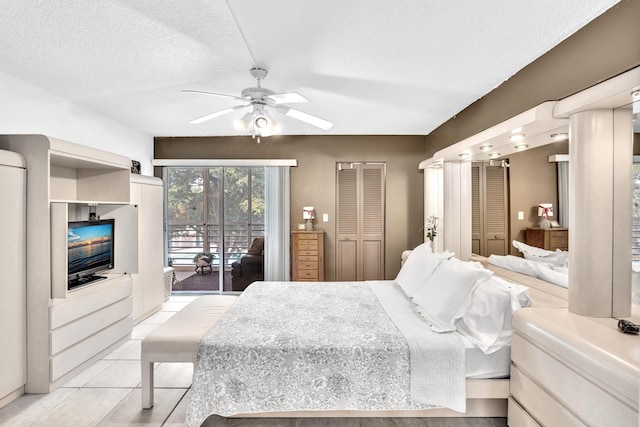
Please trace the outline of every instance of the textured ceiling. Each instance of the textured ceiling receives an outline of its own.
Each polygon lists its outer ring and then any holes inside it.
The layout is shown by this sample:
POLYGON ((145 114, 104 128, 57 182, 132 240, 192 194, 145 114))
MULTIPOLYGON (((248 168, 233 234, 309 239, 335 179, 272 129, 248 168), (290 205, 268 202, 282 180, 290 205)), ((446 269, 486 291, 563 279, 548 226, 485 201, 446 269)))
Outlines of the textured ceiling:
POLYGON ((278 114, 283 134, 392 134, 425 135, 611 7, 618 0, 400 0, 322 0, 227 0, 0 0, 0 70, 155 136, 241 135, 232 124, 241 111, 197 125, 187 123, 190 119, 238 104, 235 100, 180 92, 189 89, 237 95, 244 88, 256 84, 247 70, 256 65, 270 70, 262 85, 277 92, 298 92, 312 101, 308 104, 298 104, 294 107, 335 123, 328 132, 278 114))

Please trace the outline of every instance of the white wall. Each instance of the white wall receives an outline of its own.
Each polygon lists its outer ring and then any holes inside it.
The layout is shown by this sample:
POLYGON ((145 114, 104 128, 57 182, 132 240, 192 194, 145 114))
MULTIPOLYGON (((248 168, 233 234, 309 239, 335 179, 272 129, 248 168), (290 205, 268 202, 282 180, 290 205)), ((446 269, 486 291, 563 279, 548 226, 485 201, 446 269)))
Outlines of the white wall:
POLYGON ((120 122, 108 117, 4 73, 0 73, 0 134, 41 134, 119 154, 141 162, 142 174, 153 175, 151 163, 153 156, 153 136, 142 132, 120 122))

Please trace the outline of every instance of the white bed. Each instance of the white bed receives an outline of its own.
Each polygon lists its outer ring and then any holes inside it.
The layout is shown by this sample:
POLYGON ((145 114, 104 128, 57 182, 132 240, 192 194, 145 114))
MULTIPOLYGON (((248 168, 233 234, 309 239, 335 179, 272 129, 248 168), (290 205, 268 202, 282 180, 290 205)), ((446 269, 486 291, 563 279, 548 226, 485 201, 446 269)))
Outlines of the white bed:
MULTIPOLYGON (((505 256, 492 255, 487 258, 487 262, 492 265, 506 269, 542 280, 568 289, 569 283, 568 252, 560 250, 550 251, 530 246, 515 240, 511 243, 523 254, 524 258, 509 255, 505 256)), ((640 262, 634 261, 632 265, 632 304, 640 306, 640 262)))
MULTIPOLYGON (((301 284, 255 283, 238 301, 203 338, 194 375, 187 425, 198 426, 210 415, 275 417, 393 416, 430 417, 453 416, 491 417, 505 416, 510 362, 511 314, 528 300, 522 286, 502 280, 476 262, 462 262, 446 254, 419 258, 429 251, 423 246, 414 251, 395 281, 349 283, 301 284), (245 354, 253 354, 251 361, 264 367, 274 364, 266 353, 280 354, 273 344, 279 335, 287 352, 291 340, 307 341, 315 325, 325 325, 326 317, 313 323, 317 314, 307 307, 301 310, 298 304, 305 299, 313 298, 317 306, 319 293, 328 295, 341 286, 353 293, 350 298, 362 299, 369 306, 377 305, 362 290, 362 283, 368 283, 375 293, 393 292, 377 296, 381 306, 394 298, 412 308, 398 312, 395 304, 384 308, 395 327, 375 331, 376 337, 385 336, 390 329, 398 328, 411 310, 418 334, 435 336, 435 340, 452 340, 460 343, 462 368, 445 368, 447 359, 459 360, 448 353, 440 359, 429 359, 428 366, 435 366, 442 377, 434 384, 429 384, 429 376, 419 372, 426 363, 416 365, 418 360, 427 360, 422 353, 413 353, 416 342, 412 342, 402 330, 407 342, 398 347, 396 338, 386 338, 389 347, 407 348, 405 354, 383 357, 396 361, 392 371, 380 376, 382 399, 375 396, 341 396, 316 396, 303 383, 309 379, 295 379, 301 383, 288 383, 294 374, 273 379, 286 369, 270 373, 262 369, 252 370, 241 363, 219 366, 229 359, 246 360, 245 354), (248 311, 260 311, 261 305, 249 305, 249 299, 264 302, 264 307, 281 306, 278 317, 268 319, 270 323, 286 325, 273 333, 267 328, 254 328, 264 319, 265 313, 253 315, 248 311), (445 403, 435 401, 431 404, 415 393, 416 377, 420 378, 419 386, 430 392, 443 393, 445 403), (292 289, 280 286, 292 286, 308 295, 291 301, 285 296, 272 297, 281 291, 290 293, 292 289), (299 393, 309 395, 305 404, 294 403, 295 395, 286 395, 286 390, 299 386, 299 393), (303 331, 294 339, 287 325, 298 320, 303 331), (263 397, 282 386, 280 402, 263 397), (278 321, 287 313, 281 309, 288 304, 295 315, 293 319, 278 321), (241 391, 239 399, 229 394, 230 387, 241 391), (499 298, 487 300, 487 292, 499 294, 499 298), (271 386, 265 386, 258 396, 254 391, 270 381, 271 386), (261 339, 267 347, 253 347, 261 339), (399 384, 392 384, 391 377, 401 378, 399 384), (237 329, 238 322, 245 322, 245 329, 237 329), (267 375, 254 384, 250 382, 261 375, 267 375), (503 309, 495 309, 497 303, 507 306, 503 309), (501 312, 487 316, 486 310, 501 312), (315 313, 304 320, 305 312, 315 313), (408 379, 402 377, 405 371, 410 372, 408 379), (456 405, 462 398, 462 408, 456 405)), ((360 339, 364 335, 357 315, 347 322, 357 330, 352 340, 360 339)), ((324 306, 323 311, 333 317, 332 307, 343 303, 338 299, 324 306)), ((368 312, 367 316, 376 318, 375 328, 384 323, 379 313, 368 312)), ((320 341, 327 340, 322 328, 316 328, 320 341)), ((343 382, 356 390, 359 386, 349 378, 343 382)), ((341 366, 347 362, 338 360, 327 364, 341 366)), ((309 371, 318 368, 313 363, 302 370, 309 371)), ((392 369, 377 364, 374 371, 392 369)), ((353 315, 349 308, 338 312, 353 315)), ((298 361, 306 356, 296 356, 292 360, 298 361)), ((342 334, 342 328, 337 328, 336 336, 342 334)), ((335 373, 327 371, 327 379, 335 373)), ((363 382, 370 380, 361 375, 363 382)))

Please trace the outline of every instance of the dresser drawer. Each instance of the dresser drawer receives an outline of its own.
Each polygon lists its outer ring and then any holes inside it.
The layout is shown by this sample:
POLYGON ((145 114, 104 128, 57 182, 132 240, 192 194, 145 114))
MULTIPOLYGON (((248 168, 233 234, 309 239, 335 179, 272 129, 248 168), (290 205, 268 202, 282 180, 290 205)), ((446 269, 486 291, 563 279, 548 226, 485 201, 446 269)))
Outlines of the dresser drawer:
POLYGON ((300 250, 296 252, 298 256, 312 256, 317 257, 318 255, 318 251, 316 250, 300 250))
POLYGON ((318 241, 318 234, 301 234, 297 236, 298 240, 302 241, 309 240, 318 241))
POLYGON ((298 270, 298 278, 301 279, 318 279, 318 270, 298 270))
POLYGON ((316 250, 317 252, 318 246, 318 242, 316 241, 300 241, 298 245, 298 249, 301 250, 316 250))
POLYGON ((317 260, 315 261, 299 261, 297 264, 298 269, 301 270, 316 270, 316 272, 318 268, 318 264, 317 260))
POLYGON ((299 261, 313 261, 318 262, 318 260, 319 258, 317 254, 315 255, 299 255, 295 258, 299 261))

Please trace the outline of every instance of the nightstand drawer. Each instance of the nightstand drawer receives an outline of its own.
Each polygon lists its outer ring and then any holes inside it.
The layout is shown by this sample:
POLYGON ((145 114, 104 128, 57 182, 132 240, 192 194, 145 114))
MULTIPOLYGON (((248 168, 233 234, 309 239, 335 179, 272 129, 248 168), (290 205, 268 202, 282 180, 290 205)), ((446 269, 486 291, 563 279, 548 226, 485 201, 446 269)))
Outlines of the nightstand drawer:
MULTIPOLYGON (((512 360, 517 369, 511 379, 511 393, 528 412, 536 414, 552 410, 570 420, 570 415, 578 420, 583 420, 594 426, 609 426, 611 414, 616 414, 615 426, 636 426, 638 417, 637 406, 635 410, 612 393, 616 391, 604 385, 601 381, 593 377, 593 373, 579 368, 570 360, 556 353, 551 353, 540 343, 534 342, 531 337, 524 338, 514 322, 515 331, 512 337, 512 360), (548 406, 551 399, 559 403, 554 407, 548 406), (537 384, 537 388, 533 388, 530 384, 537 384)), ((570 356, 573 343, 566 343, 567 352, 570 356)), ((589 349, 579 338, 574 342, 589 349)), ((560 338, 550 335, 549 342, 560 338)), ((536 415, 537 419, 543 415, 536 415)), ((606 336, 602 340, 606 342, 606 336)))

